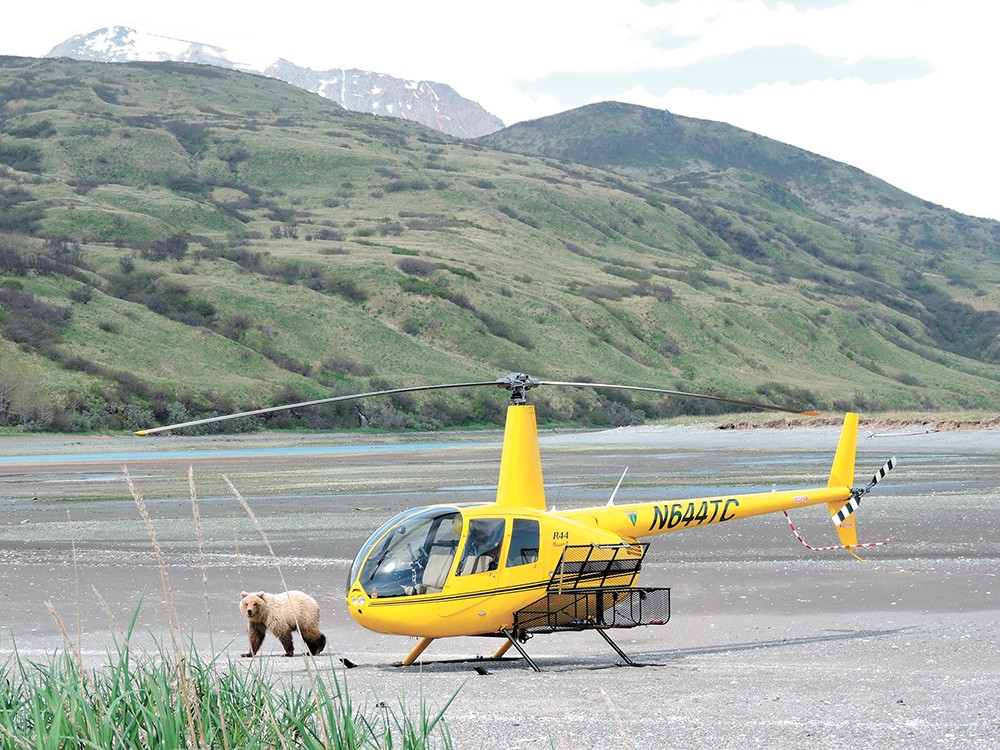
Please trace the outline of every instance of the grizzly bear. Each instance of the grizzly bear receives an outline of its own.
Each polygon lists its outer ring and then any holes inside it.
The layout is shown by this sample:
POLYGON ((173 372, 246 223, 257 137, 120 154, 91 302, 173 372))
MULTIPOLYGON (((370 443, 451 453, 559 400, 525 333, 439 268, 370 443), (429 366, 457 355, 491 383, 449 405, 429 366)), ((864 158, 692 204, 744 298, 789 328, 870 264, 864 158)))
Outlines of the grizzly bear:
POLYGON ((279 594, 241 592, 240 608, 248 620, 249 652, 243 653, 242 657, 252 657, 257 653, 268 630, 283 644, 286 656, 294 656, 292 632, 299 631, 311 654, 316 655, 324 650, 327 638, 319 629, 320 611, 315 599, 301 591, 289 591, 279 594))

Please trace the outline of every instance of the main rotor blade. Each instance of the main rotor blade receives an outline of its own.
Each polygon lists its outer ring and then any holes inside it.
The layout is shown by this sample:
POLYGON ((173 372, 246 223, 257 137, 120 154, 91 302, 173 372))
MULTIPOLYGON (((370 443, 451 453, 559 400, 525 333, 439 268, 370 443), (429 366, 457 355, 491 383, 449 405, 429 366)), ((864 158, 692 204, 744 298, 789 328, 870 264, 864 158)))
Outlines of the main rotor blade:
POLYGON ((646 392, 708 400, 759 409, 769 410, 808 416, 818 416, 819 412, 811 411, 805 411, 763 403, 737 400, 706 394, 701 394, 649 387, 579 382, 539 381, 539 385, 548 385, 614 389, 646 392))
POLYGON ((329 403, 356 400, 372 397, 411 392, 476 387, 489 385, 498 386, 498 380, 476 382, 407 387, 340 396, 258 409, 237 413, 212 417, 137 431, 133 434, 143 436, 170 430, 258 415, 329 403))
POLYGON ((497 387, 511 391, 513 403, 523 403, 524 391, 540 385, 618 389, 703 399, 754 408, 811 416, 817 416, 818 412, 798 410, 767 404, 730 399, 712 395, 649 387, 562 381, 541 381, 522 373, 513 373, 497 380, 422 386, 415 386, 345 395, 270 407, 206 418, 136 431, 136 435, 144 436, 175 429, 183 428, 329 403, 357 400, 378 396, 449 389, 489 386, 497 387))

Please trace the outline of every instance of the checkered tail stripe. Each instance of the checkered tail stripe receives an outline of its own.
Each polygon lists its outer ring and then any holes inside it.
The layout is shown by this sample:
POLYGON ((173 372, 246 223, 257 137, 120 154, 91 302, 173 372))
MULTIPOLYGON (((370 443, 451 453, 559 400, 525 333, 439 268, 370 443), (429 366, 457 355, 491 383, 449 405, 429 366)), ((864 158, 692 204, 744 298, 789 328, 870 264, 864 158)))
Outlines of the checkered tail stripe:
POLYGON ((866 488, 866 491, 870 490, 894 468, 896 460, 896 456, 893 456, 873 476, 872 480, 866 488))
POLYGON ((861 495, 859 494, 846 503, 838 512, 831 517, 831 519, 835 525, 839 525, 845 521, 861 504, 861 495))

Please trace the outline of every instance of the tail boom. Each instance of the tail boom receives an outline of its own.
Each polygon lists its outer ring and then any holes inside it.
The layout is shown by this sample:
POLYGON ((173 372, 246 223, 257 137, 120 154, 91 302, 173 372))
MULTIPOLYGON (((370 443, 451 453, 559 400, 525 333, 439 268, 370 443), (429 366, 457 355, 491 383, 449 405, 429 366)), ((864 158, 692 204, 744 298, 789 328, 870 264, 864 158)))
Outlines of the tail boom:
MULTIPOLYGON (((827 486, 741 495, 697 498, 683 500, 608 506, 601 508, 585 508, 563 511, 560 515, 615 533, 626 539, 635 539, 766 514, 787 511, 795 508, 825 503, 832 518, 848 507, 857 499, 857 492, 853 489, 858 427, 858 413, 847 413, 845 419, 827 486)), ((835 521, 841 546, 848 549, 859 547, 853 510, 835 521)))
POLYGON ((798 490, 778 491, 741 495, 709 497, 663 502, 619 505, 597 508, 585 508, 563 511, 559 515, 577 520, 617 534, 626 539, 635 539, 777 512, 794 508, 825 503, 841 507, 851 496, 849 488, 812 488, 798 490))

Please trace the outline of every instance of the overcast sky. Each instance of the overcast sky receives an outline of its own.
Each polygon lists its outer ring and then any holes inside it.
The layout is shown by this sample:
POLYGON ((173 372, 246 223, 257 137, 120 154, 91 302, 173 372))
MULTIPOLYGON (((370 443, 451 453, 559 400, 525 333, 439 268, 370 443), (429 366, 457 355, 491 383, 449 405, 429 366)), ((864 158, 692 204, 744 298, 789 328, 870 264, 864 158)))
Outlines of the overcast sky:
POLYGON ((40 0, 16 3, 0 25, 0 54, 41 56, 69 37, 118 24, 145 32, 223 47, 230 59, 263 66, 281 57, 311 69, 360 68, 399 77, 444 82, 509 124, 560 112, 595 101, 618 100, 669 110, 680 115, 726 122, 858 167, 926 200, 972 215, 1000 219, 1000 153, 996 107, 1000 66, 1000 4, 984 0, 587 0, 442 0, 286 1, 266 4, 176 0, 166 3, 107 0, 73 3, 40 0))

